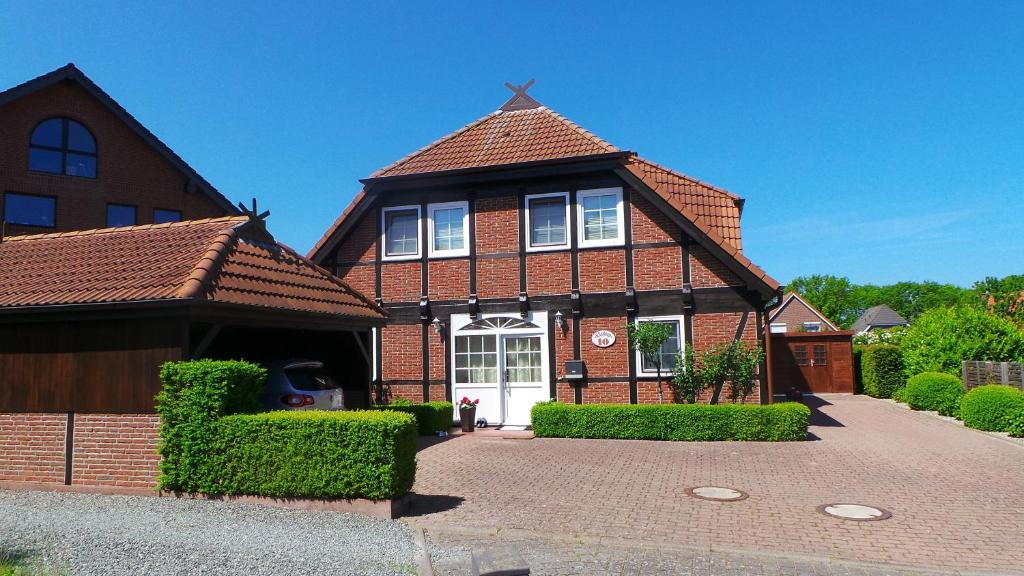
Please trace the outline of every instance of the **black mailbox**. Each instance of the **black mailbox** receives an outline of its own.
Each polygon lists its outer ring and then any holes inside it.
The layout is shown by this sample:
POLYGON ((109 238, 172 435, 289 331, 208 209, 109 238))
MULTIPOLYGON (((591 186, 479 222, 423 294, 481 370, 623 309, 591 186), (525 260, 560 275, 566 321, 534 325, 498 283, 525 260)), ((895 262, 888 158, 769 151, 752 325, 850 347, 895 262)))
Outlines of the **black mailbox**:
POLYGON ((583 360, 567 360, 565 366, 565 378, 568 380, 580 380, 584 379, 586 371, 586 367, 583 360))

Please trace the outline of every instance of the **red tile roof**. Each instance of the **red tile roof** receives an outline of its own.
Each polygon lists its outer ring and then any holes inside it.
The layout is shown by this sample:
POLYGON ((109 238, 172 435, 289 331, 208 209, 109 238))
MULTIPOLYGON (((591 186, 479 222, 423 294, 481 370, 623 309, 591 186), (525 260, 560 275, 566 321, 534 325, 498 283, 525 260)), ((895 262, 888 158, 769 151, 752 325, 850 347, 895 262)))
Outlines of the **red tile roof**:
POLYGON ((5 238, 0 244, 0 308, 32 306, 194 299, 292 311, 366 318, 383 318, 383 312, 363 296, 332 275, 264 233, 254 231, 247 217, 239 216, 151 225, 5 238))

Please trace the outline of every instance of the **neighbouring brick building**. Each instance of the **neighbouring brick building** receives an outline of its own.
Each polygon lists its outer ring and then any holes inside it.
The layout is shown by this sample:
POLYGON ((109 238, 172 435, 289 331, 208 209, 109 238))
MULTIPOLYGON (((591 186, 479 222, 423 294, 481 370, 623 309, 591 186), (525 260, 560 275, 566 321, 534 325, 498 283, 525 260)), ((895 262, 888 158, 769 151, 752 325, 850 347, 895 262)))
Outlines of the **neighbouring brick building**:
MULTIPOLYGON (((491 423, 528 424, 531 405, 554 397, 567 402, 656 402, 655 376, 649 362, 631 349, 626 337, 627 322, 658 321, 672 325, 672 337, 662 350, 667 364, 686 346, 698 351, 735 339, 763 343, 765 309, 779 297, 780 285, 743 255, 740 225, 743 199, 615 147, 538 103, 521 87, 512 87, 516 94, 499 109, 363 179, 364 188, 308 255, 378 302, 390 313, 387 327, 375 333, 375 380, 377 394, 419 401, 467 396, 482 399, 477 411, 491 423)), ((762 370, 762 386, 751 400, 770 401, 762 370)))
POLYGON ((6 235, 31 234, 187 220, 237 214, 238 210, 217 190, 77 68, 70 64, 0 93, 0 219, 6 223, 6 235))
POLYGON ((835 331, 840 329, 834 323, 818 310, 804 298, 795 292, 788 292, 783 298, 780 305, 772 311, 768 319, 770 333, 803 332, 812 332, 835 331))

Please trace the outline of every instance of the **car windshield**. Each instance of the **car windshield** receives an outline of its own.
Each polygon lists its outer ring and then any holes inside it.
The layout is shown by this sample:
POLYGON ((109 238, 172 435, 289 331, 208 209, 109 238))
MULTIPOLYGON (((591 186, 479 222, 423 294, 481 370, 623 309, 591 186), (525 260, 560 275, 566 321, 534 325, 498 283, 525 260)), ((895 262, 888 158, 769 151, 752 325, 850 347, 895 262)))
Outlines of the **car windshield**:
POLYGON ((303 368, 296 368, 284 371, 287 377, 294 389, 302 391, 317 391, 334 389, 338 387, 323 369, 303 368))

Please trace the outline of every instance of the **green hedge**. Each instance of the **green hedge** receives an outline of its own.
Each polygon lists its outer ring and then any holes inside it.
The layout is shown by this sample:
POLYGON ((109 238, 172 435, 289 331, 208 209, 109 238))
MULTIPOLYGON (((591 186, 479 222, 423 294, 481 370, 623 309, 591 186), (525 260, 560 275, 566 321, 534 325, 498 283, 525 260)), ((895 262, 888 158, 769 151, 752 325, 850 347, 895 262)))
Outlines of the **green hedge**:
POLYGON ((399 497, 411 489, 416 471, 416 421, 411 415, 385 411, 338 412, 326 411, 280 411, 258 414, 228 416, 219 420, 213 437, 210 466, 219 472, 205 479, 200 492, 222 494, 256 494, 280 497, 385 499, 399 497))
POLYGON ((426 436, 433 435, 440 431, 447 431, 452 425, 454 408, 452 402, 442 401, 435 401, 419 404, 405 403, 396 403, 388 405, 379 405, 374 407, 375 410, 382 410, 402 412, 412 414, 416 420, 419 435, 426 436))
POLYGON ((990 361, 1024 361, 1024 332, 1010 320, 971 307, 960 306, 928 310, 916 318, 901 342, 900 347, 908 374, 915 374, 927 371, 943 372, 953 375, 960 374, 963 360, 990 361))
POLYGON ((966 393, 960 403, 960 409, 959 416, 968 427, 989 431, 1008 431, 1012 420, 1018 414, 1024 410, 1024 392, 1010 386, 998 385, 985 385, 973 389, 966 393))
POLYGON ((782 441, 805 440, 811 410, 799 403, 784 403, 769 405, 726 404, 720 405, 688 404, 649 405, 599 404, 579 405, 548 402, 535 405, 530 413, 534 434, 539 437, 698 441, 735 440, 782 441))
POLYGON ((1010 415, 1009 419, 1009 423, 1006 430, 1012 437, 1024 437, 1024 409, 1021 409, 1010 415))
POLYGON ((266 374, 261 367, 243 361, 199 361, 166 363, 161 367, 162 390, 157 397, 157 410, 161 417, 160 466, 159 488, 166 490, 208 494, 248 494, 274 497, 383 498, 399 497, 410 489, 415 475, 416 421, 411 415, 391 412, 282 411, 256 414, 266 374))
POLYGON ((913 410, 931 410, 950 417, 956 413, 961 399, 964 394, 964 388, 960 379, 955 376, 938 372, 925 372, 910 378, 902 394, 903 398, 913 410))
POLYGON ((862 359, 863 351, 866 345, 862 345, 854 344, 852 348, 855 386, 854 391, 855 394, 863 394, 864 392, 862 370, 862 359))
POLYGON ((860 369, 863 391, 864 393, 877 398, 890 398, 893 392, 899 388, 904 386, 906 382, 902 360, 899 347, 887 344, 877 344, 863 347, 860 356, 860 369))

